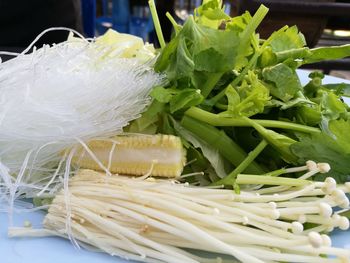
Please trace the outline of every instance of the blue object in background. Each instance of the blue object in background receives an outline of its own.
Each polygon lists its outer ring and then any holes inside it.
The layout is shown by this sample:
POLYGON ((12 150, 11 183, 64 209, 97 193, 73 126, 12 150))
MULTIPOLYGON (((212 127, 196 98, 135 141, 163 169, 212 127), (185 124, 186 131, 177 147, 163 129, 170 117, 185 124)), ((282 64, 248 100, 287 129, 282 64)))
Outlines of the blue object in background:
POLYGON ((144 39, 144 40, 148 40, 148 21, 150 21, 146 18, 132 16, 130 20, 129 28, 129 32, 130 34, 138 36, 144 39))
POLYGON ((94 37, 95 33, 96 15, 96 0, 81 0, 82 13, 83 27, 84 32, 87 38, 88 37, 94 37))
POLYGON ((98 17, 96 17, 96 22, 95 24, 96 30, 95 34, 101 35, 105 33, 108 29, 113 27, 113 22, 112 17, 109 11, 109 0, 101 0, 102 6, 102 16, 98 17))
POLYGON ((84 32, 87 37, 93 37, 96 35, 101 35, 105 33, 109 27, 121 33, 129 33, 140 37, 144 39, 144 41, 150 41, 150 34, 154 28, 152 18, 150 14, 148 6, 134 6, 132 13, 130 10, 130 5, 129 0, 102 0, 102 16, 96 17, 96 0, 81 0, 82 8, 82 13, 84 32), (112 10, 110 15, 109 8, 109 3, 112 3, 112 10))
MULTIPOLYGON (((133 6, 133 10, 131 12, 129 0, 100 0, 102 5, 102 16, 96 17, 96 0, 81 0, 82 8, 83 25, 85 34, 88 37, 94 37, 96 34, 101 35, 105 33, 107 29, 112 28, 121 33, 129 33, 140 37, 149 42, 152 41, 150 33, 153 31, 154 27, 151 15, 150 14, 148 6, 133 6), (110 2, 112 7, 111 11, 109 10, 110 6, 110 2)), ((202 0, 190 0, 190 4, 192 8, 196 7, 201 4, 202 0)), ((185 6, 185 0, 178 0, 179 9, 189 8, 185 6)), ((225 12, 229 14, 231 7, 229 1, 225 1, 225 12)))
POLYGON ((121 33, 129 33, 129 21, 130 17, 129 4, 129 0, 113 0, 112 3, 112 17, 113 29, 121 33))
POLYGON ((131 15, 129 23, 129 33, 140 37, 144 39, 144 41, 149 41, 150 39, 150 34, 153 30, 154 29, 153 22, 150 12, 149 7, 140 5, 141 6, 133 6, 132 8, 131 15))
POLYGON ((112 17, 108 16, 101 16, 96 18, 96 29, 97 35, 101 35, 105 33, 109 28, 112 28, 113 24, 112 17))
POLYGON ((97 29, 97 34, 103 34, 108 28, 112 27, 117 31, 123 33, 129 33, 129 23, 130 17, 129 4, 129 0, 112 0, 112 12, 111 17, 108 13, 108 0, 102 0, 102 16, 96 18, 96 0, 81 0, 82 14, 83 26, 84 32, 87 37, 94 37, 97 29))
POLYGON ((108 9, 109 11, 108 4, 109 0, 101 0, 102 2, 102 14, 103 16, 107 16, 109 15, 108 12, 109 14, 108 9))

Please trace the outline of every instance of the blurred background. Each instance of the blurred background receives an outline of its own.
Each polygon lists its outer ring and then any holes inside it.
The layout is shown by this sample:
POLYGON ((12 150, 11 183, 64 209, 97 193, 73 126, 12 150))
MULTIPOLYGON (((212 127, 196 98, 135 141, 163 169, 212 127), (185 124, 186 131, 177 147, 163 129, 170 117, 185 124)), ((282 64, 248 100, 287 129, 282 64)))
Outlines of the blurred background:
MULTIPOLYGON (((22 52, 45 28, 61 26, 68 27, 76 30, 88 38, 103 34, 108 28, 112 28, 120 32, 133 34, 141 37, 146 41, 157 44, 153 25, 147 0, 16 0, 0 0, 0 51, 22 52)), ((235 0, 224 0, 225 12, 233 16, 242 14, 246 10, 254 13, 261 3, 270 8, 270 12, 258 30, 263 38, 268 36, 274 31, 285 25, 297 25, 301 32, 303 32, 309 47, 350 44, 350 0, 235 0)), ((172 27, 165 15, 168 11, 181 24, 193 12, 194 8, 200 4, 202 0, 156 0, 157 9, 159 14, 162 28, 166 40, 171 39, 172 27)), ((328 73, 332 70, 350 71, 350 58, 340 60, 320 63, 311 67, 321 69, 328 73)), ((68 33, 56 31, 45 35, 35 46, 60 42, 66 40, 68 33)), ((10 57, 2 56, 3 61, 10 57)))

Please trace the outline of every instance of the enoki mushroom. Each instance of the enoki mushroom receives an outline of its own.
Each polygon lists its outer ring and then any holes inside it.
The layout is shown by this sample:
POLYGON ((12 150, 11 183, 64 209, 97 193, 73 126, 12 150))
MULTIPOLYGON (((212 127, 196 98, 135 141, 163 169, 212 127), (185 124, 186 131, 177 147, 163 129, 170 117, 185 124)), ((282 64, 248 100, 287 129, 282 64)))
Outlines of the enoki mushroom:
POLYGON ((44 229, 11 228, 9 233, 13 236, 38 235, 56 235, 66 237, 71 236, 81 244, 88 244, 112 255, 145 262, 220 262, 234 258, 242 262, 318 262, 349 262, 350 252, 344 249, 334 248, 328 235, 322 234, 337 228, 345 230, 349 228, 348 219, 334 212, 332 208, 342 205, 348 201, 345 194, 350 191, 350 185, 337 186, 334 180, 328 179, 324 182, 311 182, 307 185, 293 186, 276 194, 262 193, 252 190, 235 194, 232 190, 195 187, 175 181, 159 180, 153 178, 143 179, 104 174, 89 170, 80 170, 69 182, 69 188, 60 192, 53 201, 44 220, 44 229), (200 257, 189 252, 194 250, 212 252, 216 255, 211 258, 200 257), (314 223, 314 228, 304 229, 303 223, 314 223))

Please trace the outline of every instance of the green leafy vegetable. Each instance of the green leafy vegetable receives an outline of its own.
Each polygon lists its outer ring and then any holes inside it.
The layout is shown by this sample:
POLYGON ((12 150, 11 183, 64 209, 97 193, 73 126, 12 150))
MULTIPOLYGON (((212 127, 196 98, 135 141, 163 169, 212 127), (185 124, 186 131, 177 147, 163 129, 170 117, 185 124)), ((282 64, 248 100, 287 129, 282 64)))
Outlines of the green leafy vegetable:
POLYGON ((177 110, 189 108, 189 107, 198 105, 199 104, 203 101, 203 97, 200 93, 200 90, 188 89, 184 89, 186 90, 181 90, 180 92, 173 96, 171 100, 170 101, 170 112, 173 113, 177 111, 177 110))
POLYGON ((163 103, 168 103, 174 96, 174 95, 179 93, 180 92, 176 89, 170 88, 166 89, 163 87, 155 87, 152 91, 150 95, 157 101, 163 103))
POLYGON ((323 180, 327 177, 331 176, 337 180, 337 182, 345 182, 349 180, 349 171, 350 167, 349 163, 350 153, 344 153, 335 140, 326 134, 322 133, 323 134, 303 135, 298 136, 300 141, 291 146, 292 152, 299 157, 299 163, 304 163, 308 160, 313 160, 317 162, 325 162, 331 164, 331 169, 329 173, 317 175, 316 180, 323 180))
POLYGON ((182 137, 190 155, 197 160, 187 168, 197 172, 201 169, 206 175, 192 177, 188 180, 196 180, 201 184, 226 184, 239 192, 239 187, 235 181, 237 175, 244 182, 243 172, 267 176, 284 174, 284 166, 301 164, 310 159, 319 162, 327 162, 332 166, 331 175, 340 182, 346 181, 350 170, 350 148, 346 135, 350 133, 350 107, 344 103, 341 96, 350 96, 350 85, 344 83, 323 85, 324 74, 317 71, 310 74, 310 81, 305 86, 301 85, 296 69, 302 65, 319 61, 345 57, 350 55, 350 45, 310 49, 306 45, 304 35, 295 27, 284 26, 266 39, 261 39, 255 31, 269 10, 263 4, 253 15, 248 12, 236 17, 229 17, 224 11, 220 0, 205 0, 182 25, 178 25, 172 17, 168 15, 174 27, 175 33, 169 43, 162 48, 155 64, 155 70, 164 73, 169 80, 164 87, 155 87, 151 94, 154 101, 149 109, 141 118, 130 125, 131 130, 142 130, 176 134, 182 137))
MULTIPOLYGON (((182 120, 181 124, 185 128, 194 134, 194 135, 208 143, 212 147, 218 150, 220 154, 224 157, 230 162, 234 165, 237 166, 245 159, 247 155, 241 147, 228 136, 224 132, 217 129, 216 128, 201 122, 185 116, 182 120)), ((263 173, 263 169, 253 162, 247 169, 247 172, 254 173, 263 173)))
POLYGON ((324 85, 325 88, 331 90, 333 90, 339 97, 339 95, 342 96, 350 97, 350 84, 346 83, 339 83, 335 84, 328 84, 324 85))
POLYGON ((296 26, 294 26, 289 28, 287 27, 283 30, 277 33, 277 35, 271 40, 270 45, 272 49, 273 52, 280 52, 288 50, 298 49, 304 47, 306 44, 305 38, 302 33, 298 30, 296 26))
MULTIPOLYGON (((219 152, 218 149, 213 147, 207 142, 186 129, 176 122, 174 122, 174 126, 177 133, 183 138, 192 144, 195 148, 199 148, 202 152, 205 158, 209 161, 211 165, 214 169, 217 175, 221 178, 225 177, 226 176, 225 167, 224 163, 225 161, 219 152)), ((202 162, 201 166, 202 170, 203 171, 209 168, 208 167, 208 166, 202 162)), ((195 158, 200 160, 202 159, 198 153, 198 151, 195 151, 196 155, 195 158)), ((198 165, 198 163, 195 164, 198 165)))
POLYGON ((338 59, 350 56, 350 44, 347 45, 330 47, 322 47, 309 50, 311 51, 311 52, 309 56, 305 59, 304 64, 311 63, 313 63, 325 60, 331 60, 338 59))
POLYGON ((266 68, 262 71, 263 76, 265 80, 271 83, 270 90, 271 94, 285 102, 291 100, 302 88, 298 77, 295 71, 290 68, 286 65, 281 63, 274 66, 266 68))
POLYGON ((231 18, 226 14, 218 1, 205 1, 202 5, 197 8, 195 12, 195 20, 199 23, 208 27, 210 27, 216 29, 218 28, 222 20, 227 20, 231 18))
POLYGON ((246 118, 246 119, 259 133, 266 141, 270 143, 270 145, 276 149, 276 150, 286 162, 291 163, 295 163, 296 161, 296 157, 292 152, 290 148, 296 141, 293 139, 285 135, 281 134, 269 129, 264 128, 264 127, 250 119, 246 118))

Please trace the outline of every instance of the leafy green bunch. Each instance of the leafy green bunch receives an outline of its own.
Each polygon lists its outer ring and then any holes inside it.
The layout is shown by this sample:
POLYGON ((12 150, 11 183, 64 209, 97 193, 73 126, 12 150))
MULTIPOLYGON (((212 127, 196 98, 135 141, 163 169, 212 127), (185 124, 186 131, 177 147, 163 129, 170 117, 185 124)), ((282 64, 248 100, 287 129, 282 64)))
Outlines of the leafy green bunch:
MULTIPOLYGON (((127 130, 131 132, 176 134, 181 137, 187 150, 187 157, 190 162, 186 167, 185 172, 204 172, 204 175, 195 176, 191 179, 203 185, 216 184, 234 185, 236 176, 241 173, 264 175, 285 166, 302 164, 309 160, 329 163, 332 168, 330 175, 340 182, 347 181, 350 170, 350 141, 347 137, 350 132, 350 115, 348 105, 343 102, 342 97, 350 95, 350 86, 344 83, 329 85, 322 84, 323 74, 319 72, 310 73, 310 82, 304 86, 300 83, 297 70, 300 66, 311 63, 350 56, 350 45, 334 47, 308 48, 303 35, 295 26, 285 26, 266 39, 261 39, 255 31, 268 12, 268 8, 261 6, 253 16, 248 12, 236 17, 230 17, 225 13, 220 0, 206 0, 182 26, 178 24, 168 15, 174 26, 174 35, 170 42, 162 47, 155 65, 155 71, 164 73, 169 81, 163 86, 155 87, 152 92, 153 102, 146 112, 138 119, 131 123, 127 130)), ((161 27, 156 27, 159 36, 161 27)))

